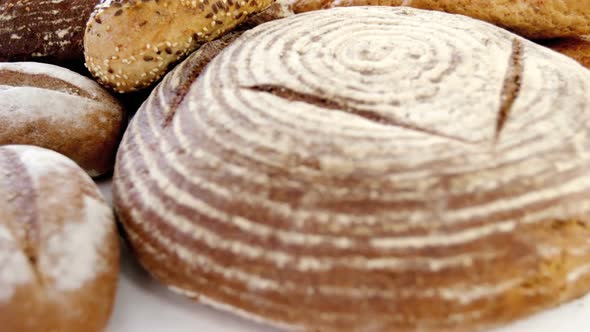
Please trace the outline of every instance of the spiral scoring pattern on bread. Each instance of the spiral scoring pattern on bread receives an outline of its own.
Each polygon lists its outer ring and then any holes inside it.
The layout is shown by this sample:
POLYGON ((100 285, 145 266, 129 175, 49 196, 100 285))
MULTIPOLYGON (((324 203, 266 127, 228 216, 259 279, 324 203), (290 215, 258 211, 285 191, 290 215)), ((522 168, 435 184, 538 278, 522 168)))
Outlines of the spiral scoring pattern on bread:
POLYGON ((121 146, 115 173, 114 190, 116 208, 134 249, 145 268, 171 288, 209 303, 247 316, 296 329, 331 331, 383 331, 392 329, 429 331, 468 330, 504 322, 577 296, 590 288, 590 247, 587 215, 590 211, 589 133, 584 126, 589 108, 590 75, 576 63, 493 26, 464 17, 412 9, 374 8, 344 8, 308 13, 259 26, 247 32, 222 52, 196 81, 192 75, 190 58, 167 76, 133 120, 121 146))

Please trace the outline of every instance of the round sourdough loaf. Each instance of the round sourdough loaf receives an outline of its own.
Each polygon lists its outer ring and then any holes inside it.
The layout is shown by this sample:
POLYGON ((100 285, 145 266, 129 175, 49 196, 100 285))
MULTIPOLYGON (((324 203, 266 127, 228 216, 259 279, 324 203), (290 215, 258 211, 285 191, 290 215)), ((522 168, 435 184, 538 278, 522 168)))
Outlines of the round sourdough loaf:
POLYGON ((10 145, 0 147, 0 323, 2 332, 45 332, 49 331, 70 332, 98 332, 103 330, 110 316, 118 278, 119 245, 113 213, 90 178, 73 161, 53 151, 31 146, 10 145))
POLYGON ((444 11, 451 13, 460 14, 487 21, 508 29, 530 38, 541 38, 570 37, 590 33, 590 0, 570 0, 550 1, 528 0, 498 0, 494 1, 484 0, 291 0, 291 5, 296 13, 327 8, 350 6, 406 6, 423 9, 444 11))
POLYGON ((21 63, 0 63, 0 144, 31 144, 51 149, 61 153, 74 160, 92 176, 97 176, 112 170, 116 150, 126 122, 123 108, 115 98, 95 82, 78 74, 63 68, 51 65, 31 62, 21 63))
POLYGON ((0 5, 0 61, 47 61, 70 66, 75 64, 81 66, 84 58, 83 53, 83 37, 86 23, 92 11, 99 0, 1 0, 0 5))
POLYGON ((176 0, 142 1, 124 0, 108 0, 102 2, 96 9, 87 25, 84 40, 86 66, 99 82, 121 93, 129 92, 148 87, 164 75, 170 66, 195 50, 201 44, 216 38, 245 21, 249 15, 265 10, 272 2, 271 0, 202 0, 198 1, 176 0))
POLYGON ((472 331, 509 321, 576 297, 590 290, 590 128, 590 73, 572 60, 487 23, 462 16, 408 8, 358 7, 317 11, 267 23, 248 31, 221 52, 197 79, 187 73, 200 63, 187 60, 164 79, 133 119, 120 147, 114 178, 115 206, 138 259, 154 276, 174 290, 235 313, 292 329, 311 331, 472 331))

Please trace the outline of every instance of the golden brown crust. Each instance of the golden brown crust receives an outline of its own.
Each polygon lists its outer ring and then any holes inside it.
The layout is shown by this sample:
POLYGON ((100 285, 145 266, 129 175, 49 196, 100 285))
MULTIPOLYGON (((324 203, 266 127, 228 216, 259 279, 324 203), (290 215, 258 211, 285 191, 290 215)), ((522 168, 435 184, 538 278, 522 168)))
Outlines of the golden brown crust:
POLYGON ((39 63, 1 63, 0 68, 0 144, 27 144, 40 146, 57 151, 73 159, 92 176, 99 176, 112 170, 116 150, 126 122, 124 111, 120 103, 100 86, 91 80, 63 68, 39 63))
POLYGON ((30 146, 10 146, 0 146, 0 202, 0 308, 0 325, 3 331, 36 332, 56 331, 65 332, 99 332, 104 330, 111 314, 117 285, 119 266, 119 244, 114 219, 111 210, 90 178, 72 161, 52 151, 30 146))
POLYGON ((489 0, 294 0, 292 6, 296 13, 314 10, 347 6, 406 6, 423 9, 443 11, 456 14, 461 14, 486 21, 508 29, 526 37, 539 39, 548 38, 577 36, 586 34, 590 34, 590 6, 586 0, 547 1, 527 0, 503 0, 490 2, 489 0))
POLYGON ((243 34, 215 58, 198 78, 186 74, 200 62, 185 61, 165 78, 135 116, 120 147, 114 180, 114 203, 137 257, 150 273, 176 291, 222 309, 294 330, 327 331, 473 331, 507 322, 581 295, 590 289, 589 242, 590 185, 588 137, 590 74, 575 62, 492 25, 462 16, 408 8, 362 7, 316 11, 265 24, 243 34))
POLYGON ((581 37, 571 38, 565 39, 555 40, 544 42, 543 44, 556 51, 562 53, 571 57, 579 62, 586 67, 590 69, 590 36, 583 36, 581 37))
POLYGON ((245 20, 250 15, 266 8, 271 4, 272 0, 165 0, 153 1, 106 1, 99 5, 88 23, 84 39, 86 64, 91 73, 103 84, 121 93, 138 90, 149 86, 165 74, 169 66, 194 51, 200 44, 216 38, 245 20))

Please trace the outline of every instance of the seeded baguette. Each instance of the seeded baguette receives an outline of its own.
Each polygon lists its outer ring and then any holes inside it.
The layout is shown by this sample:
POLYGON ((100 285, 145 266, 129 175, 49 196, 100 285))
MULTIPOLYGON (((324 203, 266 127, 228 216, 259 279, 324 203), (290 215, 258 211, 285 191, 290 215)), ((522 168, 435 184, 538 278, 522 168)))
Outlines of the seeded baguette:
POLYGON ((435 10, 464 15, 483 20, 510 30, 531 39, 541 39, 563 37, 569 37, 590 34, 590 2, 585 0, 542 1, 534 0, 498 0, 494 1, 484 0, 292 0, 292 7, 296 13, 328 8, 354 6, 407 6, 420 9, 435 10))
POLYGON ((0 145, 0 329, 4 332, 100 332, 104 330, 111 314, 117 285, 119 266, 119 243, 112 210, 105 201, 94 182, 71 160, 53 151, 31 146, 0 145))
POLYGON ((262 11, 271 4, 273 0, 198 0, 122 1, 108 0, 101 3, 96 9, 88 23, 84 38, 86 66, 98 81, 120 93, 130 92, 147 87, 164 75, 170 65, 187 56, 201 44, 216 38, 246 20, 249 15, 262 11))
POLYGON ((191 58, 168 74, 133 119, 121 145, 114 177, 115 208, 137 257, 146 269, 172 290, 225 310, 291 330, 334 332, 387 331, 475 331, 505 323, 578 296, 590 290, 590 171, 589 136, 590 106, 590 73, 575 61, 484 22, 457 15, 395 7, 356 7, 310 12, 248 29, 217 56, 198 77, 186 74, 201 65, 191 58))

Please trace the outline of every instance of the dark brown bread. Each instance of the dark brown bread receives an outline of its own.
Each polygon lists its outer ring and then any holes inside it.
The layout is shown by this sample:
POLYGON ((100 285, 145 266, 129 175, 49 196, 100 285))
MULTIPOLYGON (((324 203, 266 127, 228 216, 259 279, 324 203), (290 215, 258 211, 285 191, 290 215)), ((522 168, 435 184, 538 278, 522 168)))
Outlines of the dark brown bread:
POLYGON ((72 66, 83 63, 83 35, 86 23, 93 9, 100 0, 0 0, 0 61, 35 61, 56 63, 62 65, 72 66))
POLYGON ((5 332, 101 332, 105 328, 111 313, 116 290, 119 267, 119 245, 113 213, 92 180, 71 160, 53 151, 31 146, 0 146, 0 331, 5 332))
POLYGON ((124 111, 120 103, 95 82, 78 74, 63 68, 47 64, 28 62, 17 62, 15 63, 0 63, 0 144, 30 144, 52 149, 65 155, 74 160, 92 176, 101 175, 113 169, 115 152, 126 123, 124 111))
POLYGON ((262 25, 245 32, 214 59, 199 77, 187 74, 202 64, 189 58, 163 80, 133 119, 120 147, 114 178, 114 204, 137 257, 150 273, 175 291, 238 314, 295 330, 331 332, 404 331, 474 331, 513 320, 581 295, 590 289, 590 155, 587 148, 590 144, 590 73, 576 62, 487 23, 462 16, 409 8, 357 7, 311 12, 262 25))

